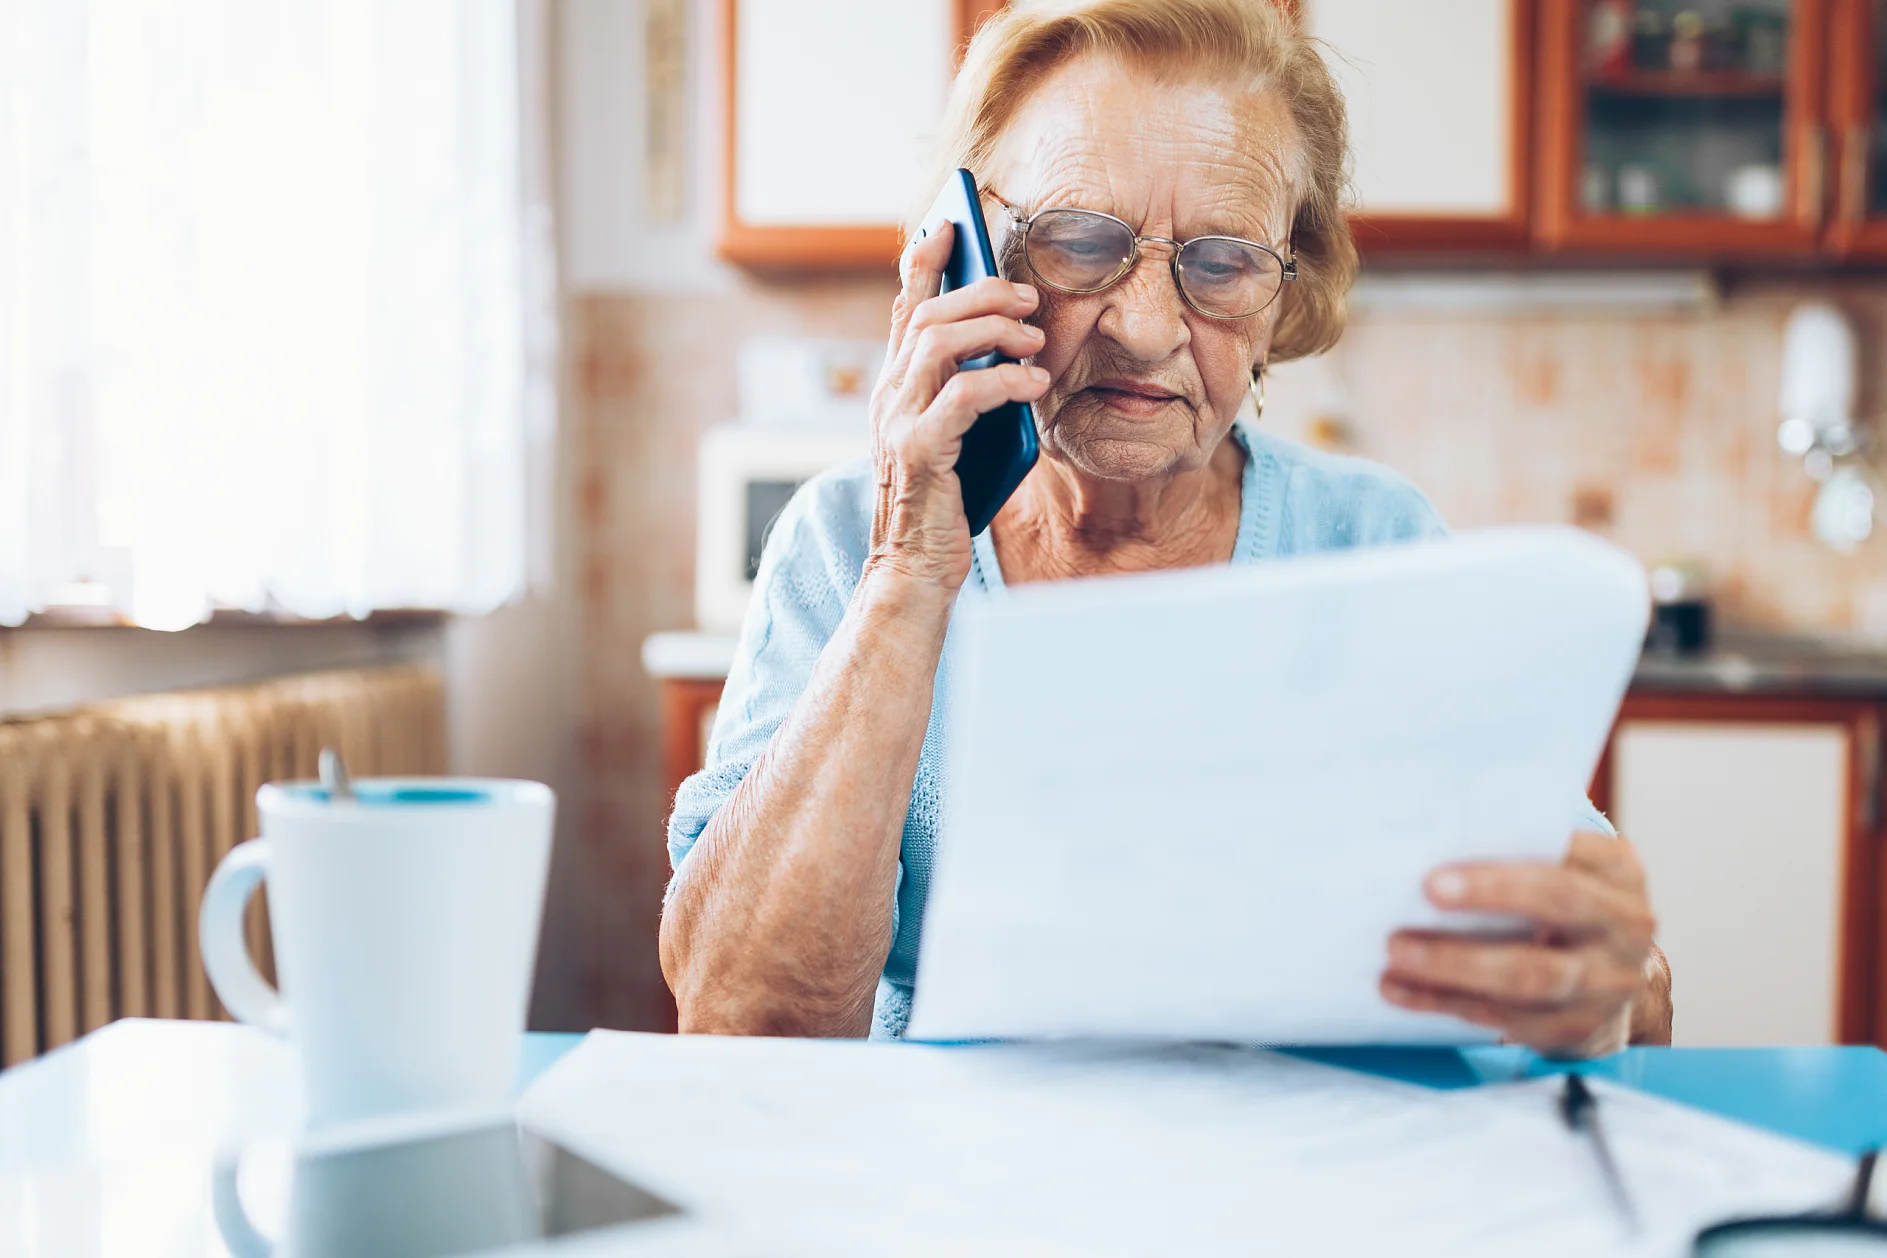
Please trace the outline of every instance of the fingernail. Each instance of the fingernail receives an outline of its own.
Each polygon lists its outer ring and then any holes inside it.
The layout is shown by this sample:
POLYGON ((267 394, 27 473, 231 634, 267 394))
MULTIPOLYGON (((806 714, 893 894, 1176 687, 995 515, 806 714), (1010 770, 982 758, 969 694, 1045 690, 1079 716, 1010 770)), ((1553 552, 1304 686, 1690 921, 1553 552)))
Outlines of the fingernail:
POLYGON ((1026 284, 1017 284, 1017 289, 1018 295, 1027 301, 1033 302, 1039 299, 1039 295, 1037 291, 1033 286, 1026 284))
POLYGON ((1410 940, 1395 940, 1391 946, 1391 961, 1399 967, 1420 968, 1427 964, 1430 949, 1424 944, 1410 940))
POLYGON ((1050 379, 1050 374, 1043 368, 1032 366, 1029 369, 1030 377, 1038 383, 1047 383, 1050 379))
POLYGON ((1443 870, 1432 875, 1428 881, 1428 890, 1433 899, 1442 903, 1457 903, 1465 896, 1467 890, 1465 878, 1459 873, 1451 870, 1443 870))

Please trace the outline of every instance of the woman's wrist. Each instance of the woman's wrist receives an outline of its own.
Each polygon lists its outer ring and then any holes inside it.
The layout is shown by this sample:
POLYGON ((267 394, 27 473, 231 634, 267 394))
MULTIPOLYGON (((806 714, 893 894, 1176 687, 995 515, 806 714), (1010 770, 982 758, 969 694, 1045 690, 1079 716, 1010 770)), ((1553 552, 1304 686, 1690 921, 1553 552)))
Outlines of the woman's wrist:
POLYGON ((946 626, 961 586, 930 575, 912 572, 892 559, 873 554, 865 563, 855 602, 864 607, 869 615, 881 615, 917 624, 946 626))
POLYGON ((840 632, 851 643, 847 651, 862 651, 898 676, 928 690, 942 651, 956 597, 956 592, 934 581, 909 574, 895 566, 868 560, 846 615, 847 626, 840 632))

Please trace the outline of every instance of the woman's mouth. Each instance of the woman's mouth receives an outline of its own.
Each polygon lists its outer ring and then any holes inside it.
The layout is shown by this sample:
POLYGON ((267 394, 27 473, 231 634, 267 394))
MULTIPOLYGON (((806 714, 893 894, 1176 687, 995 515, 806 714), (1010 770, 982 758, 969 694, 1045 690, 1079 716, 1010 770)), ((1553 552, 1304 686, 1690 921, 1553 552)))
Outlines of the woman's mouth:
POLYGON ((1089 386, 1088 391, 1096 395, 1109 407, 1129 416, 1148 417, 1156 415, 1171 403, 1180 400, 1180 395, 1152 383, 1120 379, 1108 379, 1089 386))

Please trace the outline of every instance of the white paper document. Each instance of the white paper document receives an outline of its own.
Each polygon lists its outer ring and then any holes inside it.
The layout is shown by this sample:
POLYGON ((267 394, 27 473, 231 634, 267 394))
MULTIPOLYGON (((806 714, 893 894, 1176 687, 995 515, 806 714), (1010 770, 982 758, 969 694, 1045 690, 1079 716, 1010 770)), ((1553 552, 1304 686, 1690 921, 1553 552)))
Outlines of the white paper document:
POLYGON ((1644 1227, 1634 1234, 1609 1199, 1589 1143, 1559 1122, 1555 1079, 1441 1092, 1250 1048, 1218 1045, 1023 1044, 954 1046, 594 1033, 523 1096, 521 1118, 579 1153, 671 1201, 735 1252, 1129 1256, 1218 1253, 1456 1255, 1682 1255, 1697 1228, 1733 1214, 1803 1210, 1837 1202, 1853 1173, 1848 1159, 1622 1088, 1595 1083, 1601 1118, 1644 1227))
POLYGON ((1423 877, 1445 862, 1474 859, 1555 860, 1565 851, 1587 784, 1638 656, 1648 605, 1642 568, 1624 552, 1568 528, 1516 528, 1275 563, 1024 587, 959 608, 948 728, 948 791, 923 933, 910 1035, 931 1040, 1106 1035, 1308 1043, 1472 1042, 1487 1034, 1449 1017, 1396 1010, 1377 994, 1389 935, 1396 927, 1457 925, 1422 899, 1423 877))

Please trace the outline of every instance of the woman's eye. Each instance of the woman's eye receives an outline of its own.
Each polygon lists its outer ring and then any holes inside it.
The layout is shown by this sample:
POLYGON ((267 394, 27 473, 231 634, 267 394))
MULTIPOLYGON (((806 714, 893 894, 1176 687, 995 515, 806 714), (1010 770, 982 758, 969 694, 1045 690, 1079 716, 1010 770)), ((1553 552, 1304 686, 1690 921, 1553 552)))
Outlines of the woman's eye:
POLYGON ((1235 257, 1208 257, 1199 261, 1194 268, 1207 278, 1227 278, 1240 276, 1250 269, 1246 260, 1235 257))
POLYGON ((1188 259, 1183 262, 1183 269, 1191 280, 1200 284, 1223 285, 1243 282, 1254 273, 1253 261, 1236 253, 1219 252, 1188 259))

